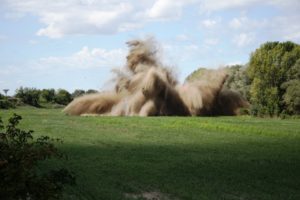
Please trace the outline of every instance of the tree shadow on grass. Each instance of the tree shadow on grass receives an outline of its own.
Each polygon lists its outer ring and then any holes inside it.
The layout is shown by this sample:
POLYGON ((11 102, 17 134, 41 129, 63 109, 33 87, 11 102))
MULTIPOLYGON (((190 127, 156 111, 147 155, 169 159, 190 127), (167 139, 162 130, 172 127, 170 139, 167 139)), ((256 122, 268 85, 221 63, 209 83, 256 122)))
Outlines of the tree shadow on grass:
POLYGON ((62 148, 69 156, 69 160, 65 163, 60 163, 66 165, 77 174, 77 186, 68 190, 66 199, 126 199, 124 194, 138 194, 142 192, 157 191, 170 195, 170 198, 183 199, 219 199, 268 199, 273 200, 280 199, 300 199, 300 153, 299 140, 277 143, 264 143, 256 144, 245 142, 237 144, 207 145, 203 146, 189 145, 153 145, 122 143, 103 143, 99 142, 89 146, 80 146, 65 144, 62 148))

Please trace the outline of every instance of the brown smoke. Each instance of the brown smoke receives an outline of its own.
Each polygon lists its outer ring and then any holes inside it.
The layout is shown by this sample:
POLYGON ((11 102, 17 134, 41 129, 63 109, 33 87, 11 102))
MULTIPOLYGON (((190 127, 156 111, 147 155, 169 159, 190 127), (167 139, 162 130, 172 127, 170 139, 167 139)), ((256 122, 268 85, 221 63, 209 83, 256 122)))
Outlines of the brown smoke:
POLYGON ((239 108, 248 106, 248 103, 239 94, 232 91, 222 89, 227 77, 225 70, 207 70, 201 79, 180 85, 174 76, 171 69, 162 65, 157 58, 157 49, 154 41, 150 39, 145 41, 137 40, 127 42, 129 49, 125 70, 113 70, 116 76, 115 83, 115 91, 87 95, 77 98, 64 109, 64 112, 71 115, 77 115, 92 114, 118 116, 191 116, 214 115, 237 115, 239 108))
POLYGON ((248 108, 250 105, 239 93, 231 90, 226 89, 222 89, 219 94, 217 98, 216 102, 212 110, 212 115, 238 115, 241 108, 248 108))
POLYGON ((118 103, 119 103, 121 99, 121 95, 117 93, 113 92, 105 93, 90 94, 79 97, 72 101, 64 110, 65 113, 72 115, 93 114, 105 114, 111 112, 112 107, 118 103))

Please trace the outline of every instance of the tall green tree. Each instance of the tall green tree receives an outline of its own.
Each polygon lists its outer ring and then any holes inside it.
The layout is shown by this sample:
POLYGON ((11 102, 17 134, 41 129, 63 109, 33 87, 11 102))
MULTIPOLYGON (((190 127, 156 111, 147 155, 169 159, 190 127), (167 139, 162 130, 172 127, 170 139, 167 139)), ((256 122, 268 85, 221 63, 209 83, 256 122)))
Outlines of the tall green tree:
POLYGON ((247 72, 251 82, 250 95, 250 100, 253 106, 258 108, 259 115, 260 114, 277 115, 285 111, 286 107, 286 103, 284 100, 284 95, 287 89, 281 85, 289 80, 289 70, 294 66, 296 62, 300 57, 300 46, 292 42, 267 42, 254 52, 251 56, 247 72))

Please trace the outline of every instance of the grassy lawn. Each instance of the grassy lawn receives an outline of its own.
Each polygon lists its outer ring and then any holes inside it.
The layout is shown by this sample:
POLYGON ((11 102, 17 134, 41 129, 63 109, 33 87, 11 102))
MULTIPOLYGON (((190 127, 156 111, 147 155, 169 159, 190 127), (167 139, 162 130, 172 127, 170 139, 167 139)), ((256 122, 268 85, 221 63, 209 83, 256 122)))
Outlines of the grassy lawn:
MULTIPOLYGON (((37 109, 24 107, 16 110, 0 111, 0 115, 5 121, 14 112, 23 116, 21 127, 34 130, 36 135, 48 135, 55 138, 62 138, 64 142, 58 147, 69 156, 69 161, 51 161, 46 165, 66 166, 77 174, 77 186, 66 190, 65 199, 92 199, 99 200, 134 199, 134 194, 139 194, 147 192, 160 192, 170 199, 189 200, 215 199, 234 200, 244 199, 255 200, 265 199, 274 200, 300 200, 300 119, 294 119, 283 120, 277 119, 265 119, 246 117, 153 117, 148 118, 128 117, 76 117, 66 116, 57 109, 37 109)), ((43 167, 47 167, 44 163, 43 167)))

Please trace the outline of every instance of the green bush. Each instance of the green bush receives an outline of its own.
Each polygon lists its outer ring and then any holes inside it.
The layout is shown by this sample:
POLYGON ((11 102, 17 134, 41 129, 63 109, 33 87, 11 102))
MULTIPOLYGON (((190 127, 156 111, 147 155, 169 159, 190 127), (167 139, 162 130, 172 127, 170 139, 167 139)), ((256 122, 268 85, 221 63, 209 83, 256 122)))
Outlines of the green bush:
POLYGON ((55 97, 55 90, 53 89, 44 89, 40 92, 42 93, 40 94, 42 99, 46 102, 52 103, 54 101, 55 97))
POLYGON ((239 111, 239 115, 250 115, 251 112, 249 108, 241 108, 239 111))
POLYGON ((37 107, 40 107, 39 103, 40 93, 41 93, 40 90, 33 88, 26 88, 20 87, 20 88, 16 90, 16 95, 14 96, 22 100, 23 103, 37 107))
POLYGON ((78 97, 83 96, 85 93, 85 91, 80 89, 76 89, 72 94, 72 98, 74 99, 78 97))
POLYGON ((33 200, 41 200, 58 199, 62 197, 63 186, 66 184, 75 184, 75 177, 66 169, 53 170, 43 173, 37 170, 38 162, 46 160, 55 157, 60 159, 64 158, 63 154, 59 152, 57 148, 54 145, 54 140, 46 136, 33 139, 32 130, 28 131, 20 130, 17 126, 22 118, 15 114, 9 120, 8 126, 4 127, 1 118, 0 121, 0 194, 0 199, 33 200))
POLYGON ((259 110, 260 109, 258 105, 254 104, 253 103, 250 107, 250 115, 254 116, 258 116, 259 110))
POLYGON ((62 105, 66 105, 72 101, 72 97, 70 93, 67 91, 63 89, 59 89, 56 94, 55 97, 55 102, 62 105))
POLYGON ((89 94, 98 93, 98 91, 93 89, 90 89, 86 91, 86 94, 89 94))
POLYGON ((1 99, 0 102, 0 109, 4 109, 15 108, 15 105, 7 99, 1 99))

